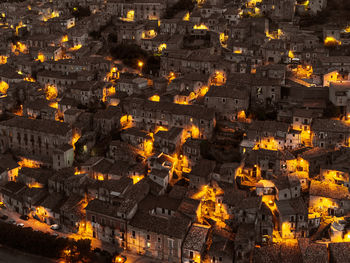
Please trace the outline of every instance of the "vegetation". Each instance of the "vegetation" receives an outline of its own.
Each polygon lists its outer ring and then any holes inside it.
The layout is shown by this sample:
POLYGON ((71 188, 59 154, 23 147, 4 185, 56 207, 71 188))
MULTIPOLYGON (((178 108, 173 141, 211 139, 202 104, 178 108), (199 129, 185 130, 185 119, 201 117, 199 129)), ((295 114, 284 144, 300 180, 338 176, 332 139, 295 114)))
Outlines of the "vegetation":
POLYGON ((141 61, 145 64, 142 69, 144 73, 150 73, 155 74, 159 71, 160 65, 160 58, 152 55, 143 50, 138 46, 134 44, 118 44, 110 49, 111 56, 115 59, 121 60, 125 65, 133 68, 138 69, 139 67, 137 62, 141 61))
POLYGON ((195 6, 195 2, 192 0, 179 0, 178 2, 171 6, 167 8, 164 18, 168 19, 172 18, 177 14, 183 11, 187 11, 191 12, 195 6))
POLYGON ((327 8, 321 12, 320 12, 315 16, 306 15, 301 17, 300 24, 300 26, 305 27, 321 25, 326 24, 331 22, 334 23, 342 23, 345 21, 349 21, 350 19, 350 8, 349 1, 347 0, 328 0, 327 4, 327 8))
POLYGON ((271 108, 271 109, 263 107, 255 107, 257 108, 252 108, 250 112, 250 118, 254 119, 255 120, 265 121, 266 120, 276 120, 277 118, 277 112, 275 109, 271 108))
POLYGON ((330 102, 328 102, 328 103, 325 110, 324 111, 324 116, 327 118, 339 118, 341 116, 341 112, 340 108, 335 106, 330 102))
POLYGON ((91 15, 91 11, 90 11, 89 7, 86 7, 78 6, 73 8, 72 15, 77 19, 79 19, 90 16, 91 15))
POLYGON ((59 258, 63 257, 67 259, 68 262, 94 262, 93 259, 94 256, 91 250, 91 241, 88 239, 82 239, 77 241, 65 238, 57 238, 47 233, 32 230, 31 228, 22 228, 15 225, 0 222, 0 244, 26 252, 50 258, 59 258))

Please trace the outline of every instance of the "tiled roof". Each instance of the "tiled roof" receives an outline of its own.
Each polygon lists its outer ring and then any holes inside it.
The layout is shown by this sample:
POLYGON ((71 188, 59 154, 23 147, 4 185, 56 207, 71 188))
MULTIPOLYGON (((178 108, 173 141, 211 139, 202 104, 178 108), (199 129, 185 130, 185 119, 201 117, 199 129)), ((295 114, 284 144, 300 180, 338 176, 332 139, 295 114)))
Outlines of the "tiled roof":
POLYGON ((0 122, 0 126, 15 127, 21 129, 30 130, 45 133, 66 136, 68 132, 72 131, 70 127, 67 123, 48 120, 38 119, 30 119, 22 117, 17 117, 17 116, 13 118, 2 122, 0 122))

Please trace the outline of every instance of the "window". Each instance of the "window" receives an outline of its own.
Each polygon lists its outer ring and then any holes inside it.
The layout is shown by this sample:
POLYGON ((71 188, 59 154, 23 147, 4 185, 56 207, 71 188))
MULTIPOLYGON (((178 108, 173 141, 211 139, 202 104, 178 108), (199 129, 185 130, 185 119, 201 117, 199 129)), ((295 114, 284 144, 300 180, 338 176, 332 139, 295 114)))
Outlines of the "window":
POLYGON ((151 247, 151 243, 149 242, 147 242, 146 246, 147 244, 147 248, 150 248, 151 247))
POLYGON ((147 235, 147 240, 150 240, 150 235, 147 235))
POLYGON ((194 254, 193 256, 193 251, 190 251, 190 258, 193 258, 194 254))
POLYGON ((136 235, 135 231, 132 231, 132 237, 135 238, 136 238, 136 235))
POLYGON ((173 248, 174 246, 174 240, 172 239, 168 239, 168 246, 169 248, 173 248))

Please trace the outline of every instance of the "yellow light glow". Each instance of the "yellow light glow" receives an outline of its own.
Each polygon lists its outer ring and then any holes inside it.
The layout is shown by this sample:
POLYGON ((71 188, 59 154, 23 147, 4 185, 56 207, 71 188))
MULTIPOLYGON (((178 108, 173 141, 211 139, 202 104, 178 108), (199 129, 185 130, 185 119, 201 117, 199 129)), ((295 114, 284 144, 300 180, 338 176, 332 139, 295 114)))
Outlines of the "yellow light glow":
POLYGON ((293 69, 292 72, 297 78, 303 79, 307 79, 311 78, 311 77, 313 73, 313 67, 309 65, 298 65, 297 68, 293 69))
POLYGON ((193 125, 192 125, 190 130, 191 132, 192 138, 199 138, 200 132, 199 133, 199 128, 197 126, 193 125))
MULTIPOLYGON (((120 78, 120 74, 117 68, 115 67, 111 67, 113 68, 109 71, 111 72, 108 72, 106 76, 107 80, 115 80, 120 78)), ((115 87, 114 90, 115 92, 115 87)))
POLYGON ((244 110, 240 111, 237 113, 237 118, 240 120, 245 120, 246 119, 246 115, 244 110))
POLYGON ((80 44, 76 45, 70 48, 69 49, 70 52, 79 50, 82 46, 83 45, 80 44))
POLYGON ((138 63, 138 67, 142 68, 144 64, 142 61, 139 61, 138 63))
POLYGON ((49 14, 44 16, 43 16, 41 20, 45 22, 49 20, 50 19, 57 17, 59 17, 59 13, 58 11, 54 11, 49 14))
POLYGON ((133 179, 133 184, 136 184, 144 178, 144 176, 142 175, 134 175, 132 176, 131 177, 132 181, 133 179))
POLYGON ((158 48, 158 52, 161 53, 165 48, 166 50, 167 46, 164 42, 163 44, 160 44, 158 48))
POLYGON ((176 76, 174 72, 170 72, 168 76, 169 83, 172 83, 170 82, 176 78, 176 76))
POLYGON ((28 184, 28 187, 31 188, 43 188, 43 185, 42 185, 37 182, 32 183, 28 184))
POLYGON ((34 168, 40 168, 42 165, 42 163, 38 161, 22 157, 19 159, 21 159, 18 163, 21 167, 34 168))
POLYGON ((225 73, 221 71, 217 71, 213 73, 210 80, 211 85, 220 86, 224 85, 226 82, 225 73))
POLYGON ((167 128, 163 126, 157 126, 154 133, 155 134, 160 131, 168 131, 168 128, 167 128))
MULTIPOLYGON (((90 221, 82 220, 81 222, 80 220, 78 232, 78 236, 86 238, 92 238, 93 236, 93 229, 92 225, 90 221)), ((82 213, 85 214, 84 210, 86 205, 84 203, 81 208, 82 213)))
POLYGON ((115 95, 116 91, 115 92, 115 88, 116 87, 112 86, 108 88, 104 88, 103 91, 103 96, 102 101, 105 102, 107 101, 107 97, 109 97, 115 95))
POLYGON ((71 144, 73 147, 75 151, 75 146, 76 142, 80 139, 81 136, 78 132, 74 131, 73 132, 71 142, 71 144))
POLYGON ((29 76, 26 76, 24 79, 24 81, 31 82, 36 82, 36 81, 33 77, 29 76))
POLYGON ((160 101, 160 99, 159 95, 154 95, 148 99, 151 101, 158 102, 160 101))
POLYGON ((53 108, 58 109, 58 102, 51 102, 50 101, 49 106, 53 108))
POLYGON ((151 156, 152 156, 153 150, 153 140, 149 139, 151 140, 146 140, 143 145, 144 147, 143 146, 144 150, 144 156, 147 158, 151 156))
POLYGON ((150 39, 154 38, 157 34, 155 30, 151 29, 152 30, 144 31, 142 33, 142 39, 150 39))
POLYGON ((242 50, 238 49, 240 50, 234 50, 233 53, 238 54, 242 54, 242 50))
POLYGON ((188 11, 183 18, 183 21, 189 21, 190 19, 190 14, 188 11))
POLYGON ((260 142, 256 143, 256 144, 253 149, 253 150, 264 149, 275 151, 279 150, 278 149, 278 142, 273 138, 275 137, 266 137, 261 139, 260 142))
POLYGON ((28 51, 27 47, 24 43, 18 42, 14 45, 11 43, 11 50, 15 55, 19 55, 21 53, 27 53, 28 51))
POLYGON ((44 221, 43 219, 47 218, 49 214, 49 213, 44 207, 40 206, 36 208, 36 212, 35 210, 37 216, 43 221, 44 221))
POLYGON ((0 64, 6 64, 7 62, 7 58, 9 57, 5 56, 2 56, 1 54, 0 59, 0 64))
POLYGON ((104 181, 104 176, 102 175, 98 175, 98 178, 97 176, 98 181, 104 181))
POLYGON ((183 156, 181 160, 182 171, 188 173, 192 172, 191 171, 191 168, 189 164, 188 158, 185 156, 183 156))
POLYGON ((45 60, 45 58, 44 53, 43 55, 40 51, 38 54, 38 56, 36 60, 37 61, 44 62, 45 60))
POLYGON ((18 116, 23 116, 23 105, 19 105, 21 106, 13 113, 18 116))
POLYGON ((127 13, 125 18, 120 18, 124 21, 125 21, 129 22, 134 21, 135 11, 133 10, 129 10, 127 13))
POLYGON ((127 129, 132 127, 133 126, 132 121, 132 116, 130 115, 123 115, 120 119, 120 123, 123 128, 123 129, 127 129))
POLYGON ((247 6, 248 8, 252 8, 256 7, 257 3, 262 3, 262 0, 250 0, 247 2, 247 6))
POLYGON ((68 42, 69 38, 68 40, 68 35, 64 35, 61 40, 61 43, 66 42, 68 42))
POLYGON ((197 210, 197 217, 199 222, 203 222, 204 218, 209 218, 215 221, 217 225, 221 228, 225 228, 226 226, 225 220, 229 218, 228 214, 226 210, 225 206, 218 202, 219 199, 217 197, 223 194, 223 190, 220 188, 212 187, 214 186, 204 185, 198 192, 194 193, 191 197, 192 199, 201 200, 201 205, 199 210, 197 210), (213 206, 209 204, 215 204, 213 206))
POLYGON ((207 26, 206 25, 202 23, 203 24, 198 25, 194 25, 193 28, 193 29, 198 30, 209 30, 207 26))
POLYGON ((294 58, 295 57, 293 52, 290 50, 289 49, 288 56, 290 58, 294 58))
POLYGON ((270 31, 265 31, 266 37, 270 39, 268 40, 275 39, 281 39, 281 38, 284 34, 284 32, 280 29, 278 29, 278 30, 271 33, 268 32, 270 31))
POLYGON ((19 29, 27 26, 21 22, 23 21, 20 21, 18 25, 17 25, 15 29, 16 30, 16 34, 15 32, 16 36, 18 36, 19 32, 19 29))
POLYGON ((219 37, 221 45, 226 48, 227 46, 228 35, 225 35, 225 33, 220 33, 220 36, 219 37))
POLYGON ((327 46, 338 46, 342 44, 341 41, 338 40, 331 36, 329 36, 325 38, 324 41, 324 45, 327 46))
POLYGON ((52 100, 56 99, 57 95, 58 95, 58 91, 55 85, 47 85, 45 89, 46 97, 46 99, 51 101, 52 100))
POLYGON ((1 81, 0 84, 0 93, 5 94, 6 94, 9 87, 9 86, 5 81, 1 81))
POLYGON ((289 222, 284 222, 282 225, 282 237, 285 238, 293 238, 294 236, 291 230, 291 226, 289 222))

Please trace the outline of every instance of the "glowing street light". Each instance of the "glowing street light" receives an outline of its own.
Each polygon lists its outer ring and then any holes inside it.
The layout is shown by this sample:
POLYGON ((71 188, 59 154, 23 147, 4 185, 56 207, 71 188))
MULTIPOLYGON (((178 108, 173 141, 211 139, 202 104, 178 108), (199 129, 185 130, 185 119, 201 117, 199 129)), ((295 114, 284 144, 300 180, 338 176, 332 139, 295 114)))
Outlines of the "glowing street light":
POLYGON ((138 66, 140 69, 140 74, 142 74, 142 70, 144 63, 141 61, 138 62, 138 66))

